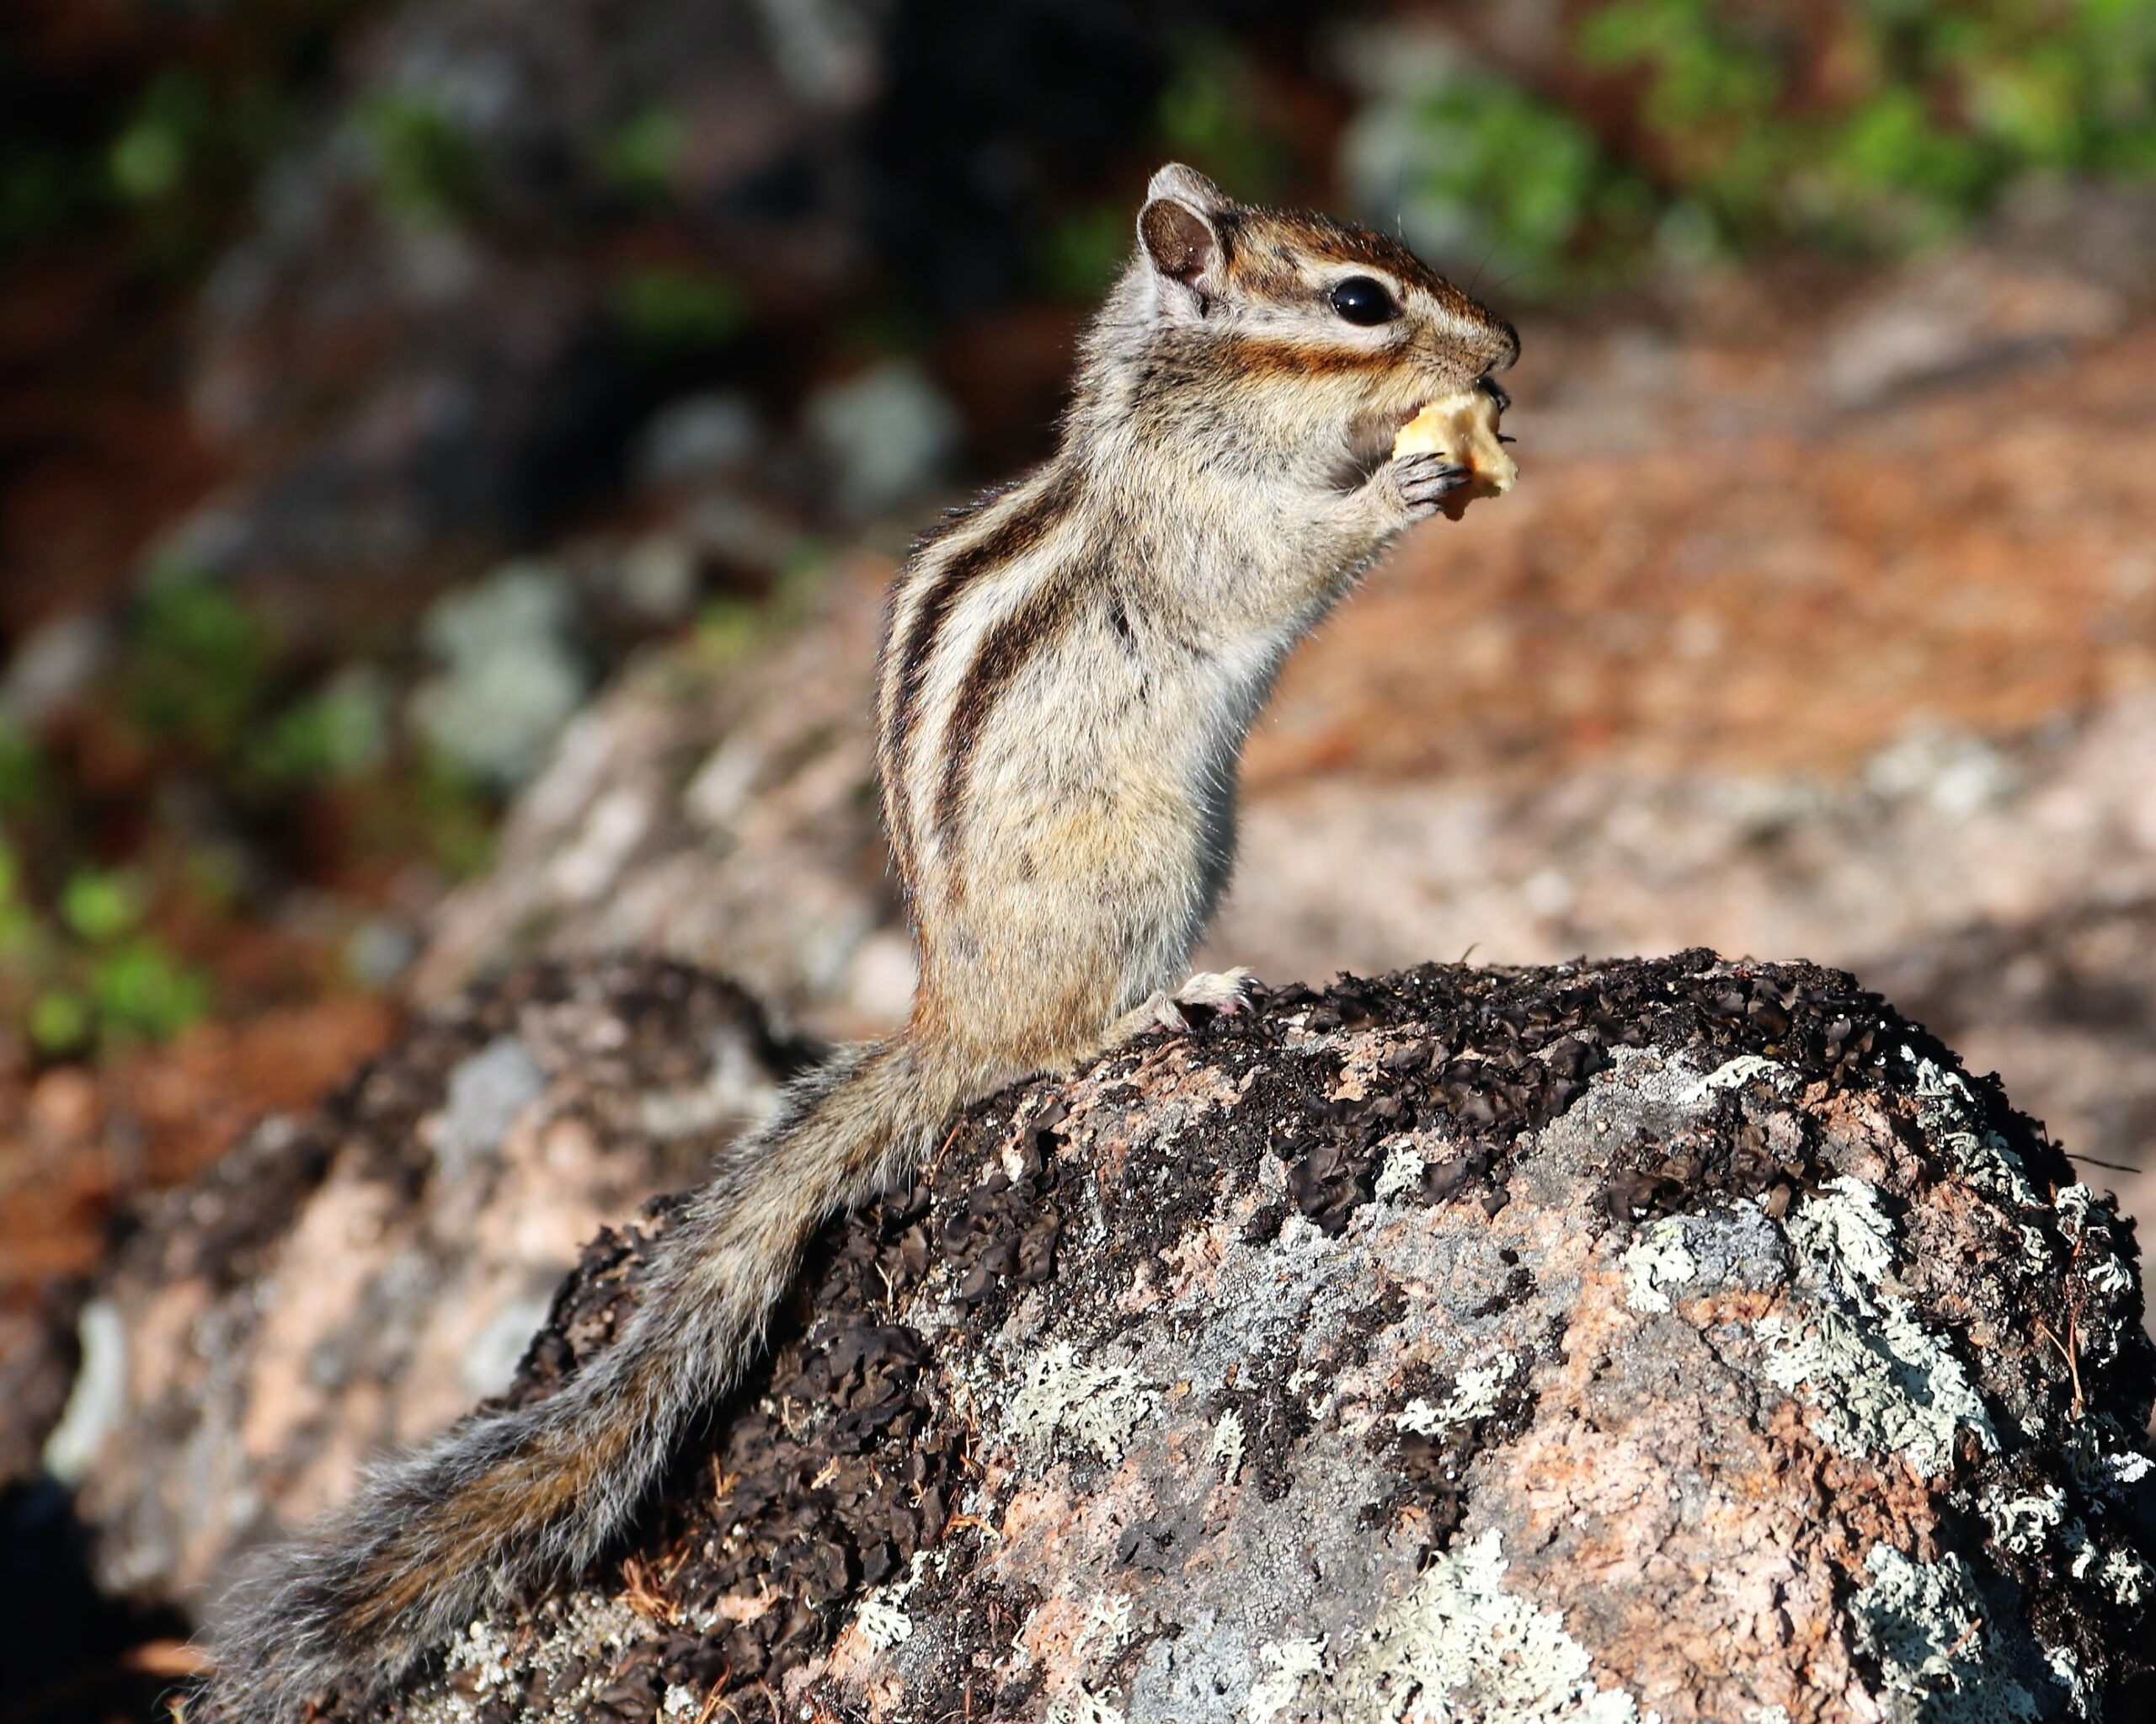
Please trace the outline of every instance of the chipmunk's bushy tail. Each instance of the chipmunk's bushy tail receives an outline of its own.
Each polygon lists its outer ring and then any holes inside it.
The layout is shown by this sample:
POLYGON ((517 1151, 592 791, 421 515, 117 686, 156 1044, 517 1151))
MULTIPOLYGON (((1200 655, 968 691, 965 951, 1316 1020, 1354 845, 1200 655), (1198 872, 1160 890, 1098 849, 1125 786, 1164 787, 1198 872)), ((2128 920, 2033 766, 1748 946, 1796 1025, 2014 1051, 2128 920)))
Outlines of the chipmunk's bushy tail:
POLYGON ((638 1310, 617 1344, 590 1360, 550 1398, 526 1408, 478 1415, 369 1476, 349 1509, 235 1592, 227 1625, 215 1640, 216 1673, 206 1695, 208 1716, 226 1724, 295 1724, 311 1699, 334 1688, 361 1696, 387 1686, 512 1588, 589 1564, 630 1516, 691 1417, 733 1386, 760 1347, 769 1313, 787 1289, 804 1245, 821 1222, 910 1163, 964 1094, 925 1070, 905 1039, 850 1047, 790 1088, 777 1119, 730 1152, 663 1246, 638 1310))

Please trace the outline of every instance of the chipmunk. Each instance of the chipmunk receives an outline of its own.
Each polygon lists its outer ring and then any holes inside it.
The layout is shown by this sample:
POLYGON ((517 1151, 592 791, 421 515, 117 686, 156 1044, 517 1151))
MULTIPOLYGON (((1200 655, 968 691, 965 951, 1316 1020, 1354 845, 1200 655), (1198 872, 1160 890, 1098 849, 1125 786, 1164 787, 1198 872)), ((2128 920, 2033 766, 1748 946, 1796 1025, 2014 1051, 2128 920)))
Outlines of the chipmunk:
POLYGON ((211 1716, 254 1724, 298 1720, 319 1695, 373 1695, 516 1585, 588 1567, 634 1511, 684 1426, 742 1377, 812 1236, 827 1219, 919 1168, 953 1111, 1030 1074, 1067 1066, 1150 1027, 1185 1027, 1187 1006, 1233 1011, 1246 1001, 1248 971, 1180 977, 1230 873, 1241 745, 1285 657, 1402 529, 1435 513, 1471 476, 1441 451, 1388 458, 1395 434, 1433 398, 1480 389, 1503 405, 1494 376, 1518 357, 1514 328, 1385 237, 1312 215, 1241 206, 1189 168, 1170 164, 1150 180, 1133 257, 1088 332, 1056 454, 1033 474, 958 512, 915 547, 891 595, 877 708, 883 812, 916 940, 920 977, 909 1022, 888 1039, 846 1048, 787 1092, 770 1125, 729 1149, 668 1237, 624 1335, 537 1405, 480 1413, 364 1482, 352 1507, 252 1587, 216 1650, 211 1716))

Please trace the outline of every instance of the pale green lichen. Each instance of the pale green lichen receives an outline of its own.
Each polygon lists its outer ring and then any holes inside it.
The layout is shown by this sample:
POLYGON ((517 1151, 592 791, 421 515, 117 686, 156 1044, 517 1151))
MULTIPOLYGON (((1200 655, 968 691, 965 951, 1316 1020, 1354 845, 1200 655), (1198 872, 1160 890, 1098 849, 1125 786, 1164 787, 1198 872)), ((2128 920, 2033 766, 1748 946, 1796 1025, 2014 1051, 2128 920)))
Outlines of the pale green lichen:
POLYGON ((2095 1190, 2086 1184, 2078 1182, 2059 1188, 2053 1198, 2053 1206, 2059 1216, 2062 1230, 2071 1238, 2078 1237, 2086 1230, 2091 1218, 2091 1212, 2100 1202, 2095 1190))
POLYGON ((2138 1556, 2121 1547, 2114 1547, 2105 1554, 2098 1577, 2117 1604, 2137 1609, 2148 1598, 2156 1578, 2156 1569, 2138 1556))
POLYGON ((914 1630, 910 1619, 899 1605, 888 1598, 871 1598, 862 1605, 855 1621, 873 1649, 883 1652, 909 1641, 914 1630))
POLYGON ((1056 1699, 1047 1711, 1045 1724, 1125 1724, 1124 1714, 1109 1701, 1091 1693, 1082 1685, 1076 1685, 1056 1699))
POLYGON ((1218 1462, 1221 1466, 1224 1481, 1230 1485, 1236 1481, 1243 1462, 1246 1443, 1246 1433, 1242 1419, 1233 1408, 1224 1411, 1215 1426, 1209 1454, 1209 1461, 1218 1462))
POLYGON ((1411 1400, 1401 1412, 1394 1416, 1395 1428, 1399 1431, 1428 1437, 1438 1435, 1444 1427, 1437 1410, 1422 1397, 1411 1400))
POLYGON ((1963 1172, 1982 1188, 2025 1208, 2039 1207, 2041 1200, 2020 1156, 1999 1132, 1980 1129, 1974 1093, 1966 1079, 1918 1054, 1913 1046, 1904 1043, 1899 1052, 1915 1078, 1915 1093, 1926 1105, 1919 1113, 1937 1140, 1953 1150, 1963 1172))
POLYGON ((2115 1254, 2105 1252, 2083 1268, 2084 1278, 2094 1291, 2107 1300, 2121 1299, 2132 1291, 2135 1279, 2128 1266, 2115 1254))
POLYGON ((1011 1429, 1020 1445, 1038 1453, 1047 1450, 1060 1433, 1086 1444, 1109 1465, 1119 1462, 1155 1404, 1155 1396, 1138 1384, 1129 1367, 1084 1364, 1070 1344, 1058 1342, 1033 1360, 1010 1410, 1011 1429))
MULTIPOLYGON (((921 1581, 925 1567, 932 1561, 941 1573, 947 1571, 948 1551, 935 1552, 915 1551, 905 1576, 873 1590, 864 1599, 855 1622, 876 1652, 887 1651, 910 1638, 914 1625, 902 1606, 921 1581)), ((696 1624, 706 1633, 712 1632, 716 1621, 706 1621, 696 1624)))
POLYGON ((1877 1188, 1854 1177, 1843 1175, 1826 1182, 1818 1193, 1805 1198, 1790 1215, 1785 1226, 1808 1278, 1826 1284, 1864 1310, 1870 1310, 1870 1289, 1878 1287, 1892 1269, 1894 1259, 1892 1222, 1881 1206, 1877 1188))
POLYGON ((1128 1644, 1132 1631, 1133 1599, 1129 1593, 1117 1593, 1092 1599, 1079 1632, 1072 1645, 1072 1657, 1082 1658, 1089 1656, 1089 1649, 1097 1645, 1111 1657, 1128 1644))
POLYGON ((1456 1376, 1453 1390, 1442 1405, 1433 1408, 1418 1396, 1393 1417, 1396 1429, 1425 1436, 1438 1436, 1450 1429, 1488 1416, 1497 1409, 1504 1386, 1518 1373, 1518 1359, 1512 1354, 1497 1354, 1483 1362, 1463 1367, 1456 1376))
POLYGON ((1733 1058, 1699 1079, 1686 1090, 1682 1098, 1688 1103, 1699 1102, 1719 1090, 1740 1087, 1758 1077, 1777 1079, 1786 1074, 1788 1068, 1781 1063, 1758 1054, 1742 1054, 1733 1058))
POLYGON ((2045 1656, 2054 1682, 2067 1690, 2070 1715, 2085 1718, 2100 1715, 2093 1706, 2079 1663, 2069 1648, 2058 1647, 2048 1650, 2045 1656))
POLYGON ((1284 1716, 1305 1724, 1659 1724, 1657 1714, 1641 1715, 1631 1695, 1597 1683, 1589 1652, 1565 1631, 1562 1616, 1506 1590, 1502 1583, 1507 1567, 1499 1533, 1492 1528, 1433 1561, 1409 1591, 1384 1609, 1358 1646, 1343 1657, 1333 1657, 1321 1641, 1289 1641, 1259 1649, 1266 1669, 1251 1688, 1243 1711, 1251 1724, 1271 1724, 1284 1716))
POLYGON ((2022 1242, 2025 1265, 2040 1273, 2047 1268, 2052 1252, 2050 1241, 2041 1230, 2025 1223, 2016 1225, 2022 1242))
POLYGON ((431 1684, 406 1710, 415 1724, 474 1724, 487 1695, 523 1685, 533 1673, 542 1679, 537 1691, 547 1698, 537 1710, 527 1705, 521 1716, 531 1724, 573 1724, 589 1716, 601 1691, 610 1684, 613 1662, 623 1650, 654 1636, 654 1626, 625 1603, 580 1588, 546 1604, 529 1627, 515 1629, 482 1616, 457 1634, 445 1648, 443 1663, 447 1680, 431 1684))
POLYGON ((1289 1394, 1299 1396, 1313 1385, 1322 1385, 1321 1393, 1304 1402, 1305 1410, 1314 1422, 1321 1422, 1329 1417, 1337 1402, 1338 1391, 1332 1383, 1330 1374, 1313 1367, 1302 1367, 1291 1373, 1286 1380, 1285 1387, 1289 1394))
POLYGON ((1810 1425, 1816 1436, 1845 1453, 1903 1454, 1926 1476, 1937 1475, 1951 1463, 1957 1430, 1971 1428, 1986 1449, 1997 1451, 1998 1439, 1988 1414, 1945 1338, 1927 1330, 1908 1300, 1880 1291, 1895 1261, 1892 1228, 1874 1188, 1844 1175, 1806 1199, 1785 1224, 1799 1262, 1799 1279, 1817 1294, 1817 1304, 1799 1321, 1777 1312, 1759 1319, 1754 1330, 1769 1346, 1764 1370, 1770 1381, 1792 1394, 1803 1386, 1818 1412, 1810 1425))
POLYGON ((1769 1380, 1790 1393, 1804 1388, 1817 1412, 1809 1427, 1819 1438, 1846 1454, 1904 1455, 1923 1475, 1937 1476, 1951 1464, 1956 1431, 1967 1427, 1985 1449, 1996 1452, 1999 1438, 1979 1397, 1944 1340, 1926 1332, 1903 1300, 1885 1300, 1878 1316, 1859 1319, 1827 1305, 1812 1310, 1801 1328, 1778 1313, 1761 1318, 1754 1329, 1769 1347, 1764 1369, 1769 1380))
POLYGON ((2034 1492, 2018 1492, 2001 1482, 1988 1486, 1978 1501, 1980 1508, 1990 1529, 1993 1542, 2008 1550, 2030 1555, 2040 1551, 2064 1520, 2067 1504, 2063 1492, 2047 1483, 2034 1492))
POLYGON ((1387 1607, 1339 1673, 1337 1688, 1358 1699, 1348 1715, 1353 1724, 1396 1724, 1413 1705, 1417 1720, 1475 1719, 1486 1724, 1545 1724, 1545 1721, 1582 1721, 1582 1724, 1630 1724, 1640 1714, 1630 1695, 1598 1686, 1588 1651, 1564 1631, 1562 1616, 1506 1591, 1501 1583, 1508 1566, 1497 1529, 1491 1529, 1431 1564, 1412 1591, 1387 1607))
POLYGON ((1950 1554, 1936 1563, 1919 1563, 1882 1543, 1870 1550, 1865 1564, 1871 1582, 1851 1605, 1860 1647, 1878 1662, 1883 1690, 1875 1696, 1889 1718, 1905 1724, 2032 1724, 2039 1714, 2029 1692, 2009 1676, 1987 1625, 1971 1570, 1960 1556, 1950 1554))
POLYGON ((1324 1676, 1326 1641, 1322 1639, 1298 1638, 1265 1644, 1258 1649, 1264 1673, 1253 1684, 1246 1702, 1245 1716, 1249 1724, 1271 1724, 1295 1707, 1306 1685, 1324 1676))
POLYGON ((2156 1582, 2156 1571, 2135 1551, 2121 1545, 2100 1546, 2093 1542, 2085 1524, 2078 1519, 2061 1529, 2060 1543, 2069 1554, 2068 1572, 2076 1582, 2095 1582, 2112 1601, 2127 1610, 2137 1610, 2151 1595, 2152 1583, 2156 1582))
POLYGON ((2080 1272, 2093 1290, 2106 1299, 2119 1299, 2132 1290, 2135 1281, 2131 1269, 2116 1253, 2107 1249, 2089 1249, 2097 1243, 2088 1238, 2092 1224, 2107 1221, 2111 1217, 2096 1213, 2111 1206, 2084 1182, 2061 1188, 2052 1198, 2061 1231, 2077 1246, 2076 1256, 2087 1256, 2080 1272))
POLYGON ((1381 1202, 1418 1191, 1427 1165, 1422 1153, 1412 1141, 1403 1140, 1390 1148, 1373 1188, 1375 1199, 1381 1202))
POLYGON ((1636 1311, 1656 1314, 1670 1312, 1673 1302, 1668 1289, 1689 1284, 1698 1278, 1700 1266, 1685 1243, 1684 1219, 1680 1217, 1658 1219, 1645 1226, 1625 1252, 1622 1260, 1628 1307, 1636 1311))

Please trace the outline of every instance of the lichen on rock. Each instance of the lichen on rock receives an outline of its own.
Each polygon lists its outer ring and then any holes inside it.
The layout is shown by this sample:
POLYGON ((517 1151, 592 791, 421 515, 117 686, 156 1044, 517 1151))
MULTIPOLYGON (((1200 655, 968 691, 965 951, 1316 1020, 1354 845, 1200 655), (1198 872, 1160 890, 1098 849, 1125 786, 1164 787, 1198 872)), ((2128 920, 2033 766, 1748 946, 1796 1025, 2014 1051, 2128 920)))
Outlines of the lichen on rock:
MULTIPOLYGON (((1238 1721, 2093 1717, 2124 1678, 2148 1586, 2150 1348, 2141 1335, 2131 1234, 2003 1096, 1844 975, 1692 954, 1519 972, 1445 966, 1269 995, 1254 1013, 1141 1041, 974 1107, 920 1177, 825 1230, 755 1370, 679 1462, 615 1557, 581 1583, 582 1617, 547 1597, 507 1598, 391 1711, 488 1724, 581 1715, 733 1719, 1238 1721)), ((665 1203, 593 1250, 560 1293, 509 1395, 541 1396, 616 1333, 678 1210, 665 1203)))

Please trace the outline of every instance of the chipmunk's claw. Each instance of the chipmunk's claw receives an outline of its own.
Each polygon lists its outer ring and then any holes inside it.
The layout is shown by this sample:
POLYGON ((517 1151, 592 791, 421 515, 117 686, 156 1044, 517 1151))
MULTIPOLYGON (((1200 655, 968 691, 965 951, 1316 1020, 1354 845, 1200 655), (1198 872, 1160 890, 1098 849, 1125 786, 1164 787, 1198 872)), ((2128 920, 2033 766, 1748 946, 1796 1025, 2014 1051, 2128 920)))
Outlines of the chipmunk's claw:
POLYGON ((1159 990, 1119 1020, 1111 1040, 1118 1041, 1159 1029, 1186 1034, 1193 1027, 1185 1008, 1233 1015, 1247 1010, 1258 982, 1249 969, 1239 967, 1225 972, 1193 974, 1171 993, 1159 990))
POLYGON ((1378 469, 1370 482, 1391 517, 1412 522, 1428 518, 1469 484, 1473 476, 1469 469, 1444 453, 1420 451, 1394 458, 1378 469))

